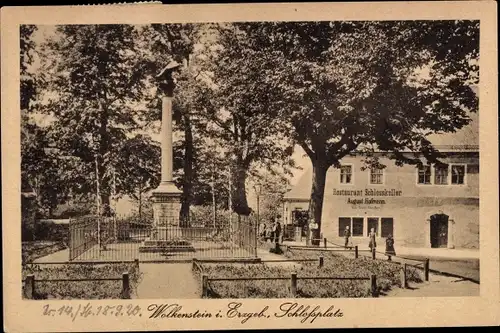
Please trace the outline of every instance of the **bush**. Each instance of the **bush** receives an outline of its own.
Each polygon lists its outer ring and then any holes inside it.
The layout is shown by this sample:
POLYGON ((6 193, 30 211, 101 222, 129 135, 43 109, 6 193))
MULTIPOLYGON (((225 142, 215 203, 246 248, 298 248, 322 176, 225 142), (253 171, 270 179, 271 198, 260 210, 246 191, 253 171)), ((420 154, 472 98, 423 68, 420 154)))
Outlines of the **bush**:
POLYGON ((69 224, 57 224, 51 221, 38 221, 35 226, 34 231, 34 236, 35 240, 52 241, 68 242, 69 236, 69 224))
POLYGON ((103 278, 122 278, 122 273, 128 271, 130 278, 130 282, 132 293, 134 293, 142 275, 134 263, 125 263, 97 264, 65 264, 67 265, 46 264, 40 265, 36 264, 24 265, 22 272, 23 281, 28 274, 34 274, 35 278, 35 299, 118 299, 122 297, 122 281, 93 281, 90 279, 103 278), (89 279, 89 281, 63 281, 57 282, 45 281, 36 281, 39 280, 53 280, 56 279, 89 279))
POLYGON ((202 264, 203 270, 210 278, 253 277, 286 278, 284 279, 235 281, 213 281, 209 283, 208 298, 290 298, 290 276, 292 272, 296 272, 298 277, 297 288, 297 297, 312 298, 367 297, 371 297, 368 281, 332 280, 305 280, 300 277, 335 276, 344 275, 330 268, 318 268, 316 263, 307 263, 295 266, 271 266, 257 262, 257 264, 220 264, 216 265, 202 264))
MULTIPOLYGON (((387 262, 365 258, 352 259, 325 251, 320 251, 311 256, 310 251, 295 250, 286 252, 286 257, 293 259, 316 259, 320 256, 324 256, 324 266, 320 269, 317 262, 305 262, 292 265, 288 264, 276 266, 271 266, 264 263, 254 264, 202 264, 203 272, 211 278, 222 278, 241 277, 250 278, 255 277, 286 278, 273 280, 217 281, 209 282, 208 298, 290 298, 290 277, 292 272, 296 272, 298 277, 297 288, 297 297, 310 298, 337 298, 346 297, 355 298, 372 296, 368 280, 301 280, 300 277, 344 277, 363 278, 367 279, 374 273, 377 277, 378 293, 389 290, 395 286, 400 286, 400 272, 401 266, 393 262, 387 262)), ((414 272, 416 274, 408 274, 408 281, 422 282, 419 274, 414 272)), ((194 273, 200 275, 198 271, 194 273)))
MULTIPOLYGON (((400 275, 401 265, 396 262, 391 262, 379 260, 374 260, 367 257, 360 257, 357 259, 348 258, 330 251, 314 251, 314 256, 307 250, 294 249, 293 251, 289 251, 284 255, 291 259, 304 259, 313 257, 316 258, 323 255, 325 267, 331 267, 346 275, 353 274, 364 274, 366 277, 374 273, 377 277, 377 284, 380 285, 401 286, 400 275)), ((407 273, 407 280, 411 282, 416 282, 418 283, 423 281, 417 268, 409 266, 407 273)), ((385 291, 389 289, 381 289, 385 291)))

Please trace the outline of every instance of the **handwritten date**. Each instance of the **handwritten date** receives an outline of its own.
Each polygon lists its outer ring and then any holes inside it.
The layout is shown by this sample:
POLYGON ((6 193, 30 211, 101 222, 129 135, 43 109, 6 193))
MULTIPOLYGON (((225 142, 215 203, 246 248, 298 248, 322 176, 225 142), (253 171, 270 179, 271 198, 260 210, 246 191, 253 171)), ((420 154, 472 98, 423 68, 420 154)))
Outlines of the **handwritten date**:
POLYGON ((76 306, 63 305, 58 307, 52 307, 48 304, 43 306, 43 316, 68 316, 74 321, 78 318, 86 318, 90 316, 114 316, 119 317, 124 316, 133 317, 137 316, 142 317, 141 308, 137 305, 131 305, 133 304, 110 306, 112 305, 98 306, 93 306, 89 303, 84 305, 80 304, 76 306))

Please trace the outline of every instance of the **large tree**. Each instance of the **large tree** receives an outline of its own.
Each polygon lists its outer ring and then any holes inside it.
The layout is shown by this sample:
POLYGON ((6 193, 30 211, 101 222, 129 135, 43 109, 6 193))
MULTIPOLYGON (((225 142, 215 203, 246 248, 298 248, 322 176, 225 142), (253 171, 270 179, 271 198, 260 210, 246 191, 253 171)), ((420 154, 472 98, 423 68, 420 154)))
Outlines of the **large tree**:
POLYGON ((237 24, 219 24, 211 26, 212 36, 206 49, 203 68, 209 75, 211 84, 210 89, 203 91, 206 97, 206 103, 201 116, 206 119, 206 125, 203 129, 206 135, 222 145, 226 152, 226 162, 231 171, 232 184, 232 209, 238 214, 247 215, 251 212, 247 202, 246 188, 249 171, 256 166, 267 168, 275 164, 282 164, 285 168, 293 166, 293 162, 290 158, 292 151, 291 146, 285 131, 284 122, 277 117, 270 106, 269 93, 266 87, 261 84, 262 80, 259 76, 262 71, 260 67, 268 60, 260 57, 248 44, 249 40, 245 31, 241 30, 237 24))
POLYGON ((33 40, 33 36, 37 30, 37 27, 33 25, 21 25, 20 28, 20 99, 21 110, 28 110, 30 107, 30 103, 36 96, 36 81, 34 73, 30 69, 34 62, 36 44, 33 40))
POLYGON ((456 131, 470 122, 468 113, 477 111, 478 100, 470 86, 478 83, 479 23, 468 21, 419 21, 371 22, 289 22, 283 23, 241 24, 241 29, 246 31, 252 42, 248 44, 258 59, 266 59, 266 64, 261 65, 259 81, 271 95, 272 106, 279 118, 288 120, 292 137, 306 152, 313 165, 313 178, 309 211, 320 226, 327 169, 332 166, 338 167, 342 158, 355 150, 366 154, 367 167, 382 167, 372 153, 375 149, 383 151, 399 165, 406 163, 421 164, 421 157, 430 162, 439 163, 440 154, 426 138, 430 134, 456 131), (414 154, 404 154, 411 150, 414 154))
POLYGON ((112 170, 119 171, 118 178, 126 178, 128 171, 115 167, 118 156, 131 133, 138 128, 137 115, 143 107, 142 103, 147 93, 147 79, 144 74, 147 68, 147 64, 140 51, 144 49, 138 42, 138 32, 135 27, 128 25, 62 25, 57 27, 54 35, 44 45, 42 70, 46 73, 47 81, 44 87, 45 95, 43 111, 53 116, 55 120, 51 126, 52 145, 57 148, 61 155, 74 157, 76 161, 67 173, 67 185, 71 187, 72 193, 95 193, 97 173, 100 186, 100 199, 104 207, 109 207, 111 191, 112 170))

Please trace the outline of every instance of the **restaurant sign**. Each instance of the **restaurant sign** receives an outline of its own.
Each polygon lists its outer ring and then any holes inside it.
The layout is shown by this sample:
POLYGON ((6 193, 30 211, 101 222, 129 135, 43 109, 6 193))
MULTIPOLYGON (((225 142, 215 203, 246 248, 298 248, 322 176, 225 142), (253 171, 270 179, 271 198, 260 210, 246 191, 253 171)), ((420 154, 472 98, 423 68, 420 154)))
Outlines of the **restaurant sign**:
POLYGON ((370 205, 369 208, 376 208, 377 205, 382 205, 386 204, 386 200, 373 197, 398 197, 402 195, 402 191, 394 189, 369 189, 369 188, 358 190, 346 190, 344 189, 340 190, 333 188, 333 195, 338 196, 349 196, 346 202, 354 207, 352 208, 367 208, 369 207, 356 207, 362 205, 370 205))

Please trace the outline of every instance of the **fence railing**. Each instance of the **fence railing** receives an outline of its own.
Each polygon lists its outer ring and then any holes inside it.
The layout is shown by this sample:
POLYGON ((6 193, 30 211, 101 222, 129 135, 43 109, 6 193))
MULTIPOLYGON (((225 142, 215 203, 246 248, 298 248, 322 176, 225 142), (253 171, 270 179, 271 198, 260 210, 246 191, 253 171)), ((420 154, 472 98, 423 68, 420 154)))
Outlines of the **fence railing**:
POLYGON ((100 217, 96 216, 87 216, 85 217, 80 217, 76 219, 70 219, 69 226, 69 260, 72 260, 88 250, 97 244, 99 239, 98 231, 99 227, 99 221, 100 217))
POLYGON ((360 250, 357 245, 353 247, 351 246, 346 247, 329 241, 324 237, 322 246, 314 246, 308 245, 304 246, 298 245, 287 246, 287 249, 294 249, 312 251, 344 252, 353 252, 355 259, 358 259, 360 253, 370 253, 370 257, 374 260, 377 259, 377 254, 387 257, 387 260, 403 266, 401 273, 402 281, 406 281, 402 285, 403 289, 407 287, 407 277, 408 267, 420 269, 423 271, 424 281, 429 281, 430 263, 429 257, 422 260, 403 257, 374 250, 360 250), (405 262, 394 261, 393 258, 401 260, 417 262, 416 264, 412 264, 405 262))
POLYGON ((218 223, 208 225, 202 224, 188 224, 189 226, 170 225, 166 226, 154 226, 151 221, 147 224, 147 220, 135 221, 129 218, 121 218, 89 216, 70 221, 70 231, 69 260, 110 261, 130 260, 137 258, 142 261, 163 261, 171 259, 212 258, 255 258, 257 254, 257 225, 243 219, 239 219, 230 224, 218 223))
POLYGON ((94 278, 90 279, 86 278, 80 279, 36 279, 34 274, 27 275, 23 282, 25 283, 24 290, 24 294, 25 298, 30 299, 35 299, 36 291, 36 283, 47 282, 54 282, 52 283, 61 282, 83 282, 106 281, 122 281, 121 299, 131 299, 130 277, 128 272, 123 272, 122 277, 120 278, 94 278))
POLYGON ((243 217, 239 217, 231 222, 231 232, 234 236, 231 241, 239 247, 244 249, 249 252, 252 256, 256 256, 257 252, 258 236, 257 224, 252 222, 248 219, 243 217))
MULTIPOLYGON (((210 277, 205 272, 202 266, 198 260, 193 260, 192 263, 193 267, 193 271, 197 271, 201 278, 201 297, 208 297, 209 283, 211 282, 224 281, 230 282, 243 281, 263 281, 286 280, 290 280, 290 297, 297 297, 297 280, 333 280, 366 281, 370 281, 370 292, 372 297, 378 297, 377 278, 375 274, 373 274, 368 277, 353 277, 315 276, 317 277, 309 276, 298 277, 296 272, 291 273, 290 277, 277 276, 269 277, 232 277, 222 278, 210 277)), ((318 262, 318 265, 321 269, 324 265, 324 257, 321 256, 316 259, 300 259, 266 260, 259 261, 261 263, 288 262, 318 262)))
POLYGON ((292 272, 289 278, 287 277, 273 276, 275 277, 243 277, 221 278, 216 278, 210 277, 206 274, 201 274, 201 297, 208 297, 209 284, 210 282, 223 281, 231 282, 242 281, 264 281, 269 280, 273 281, 280 280, 290 280, 290 297, 297 298, 297 282, 299 279, 301 280, 356 280, 360 281, 369 280, 370 282, 370 291, 372 297, 378 297, 378 292, 376 279, 376 275, 372 275, 369 277, 330 277, 332 276, 324 277, 307 277, 305 276, 299 277, 296 272, 292 272))

